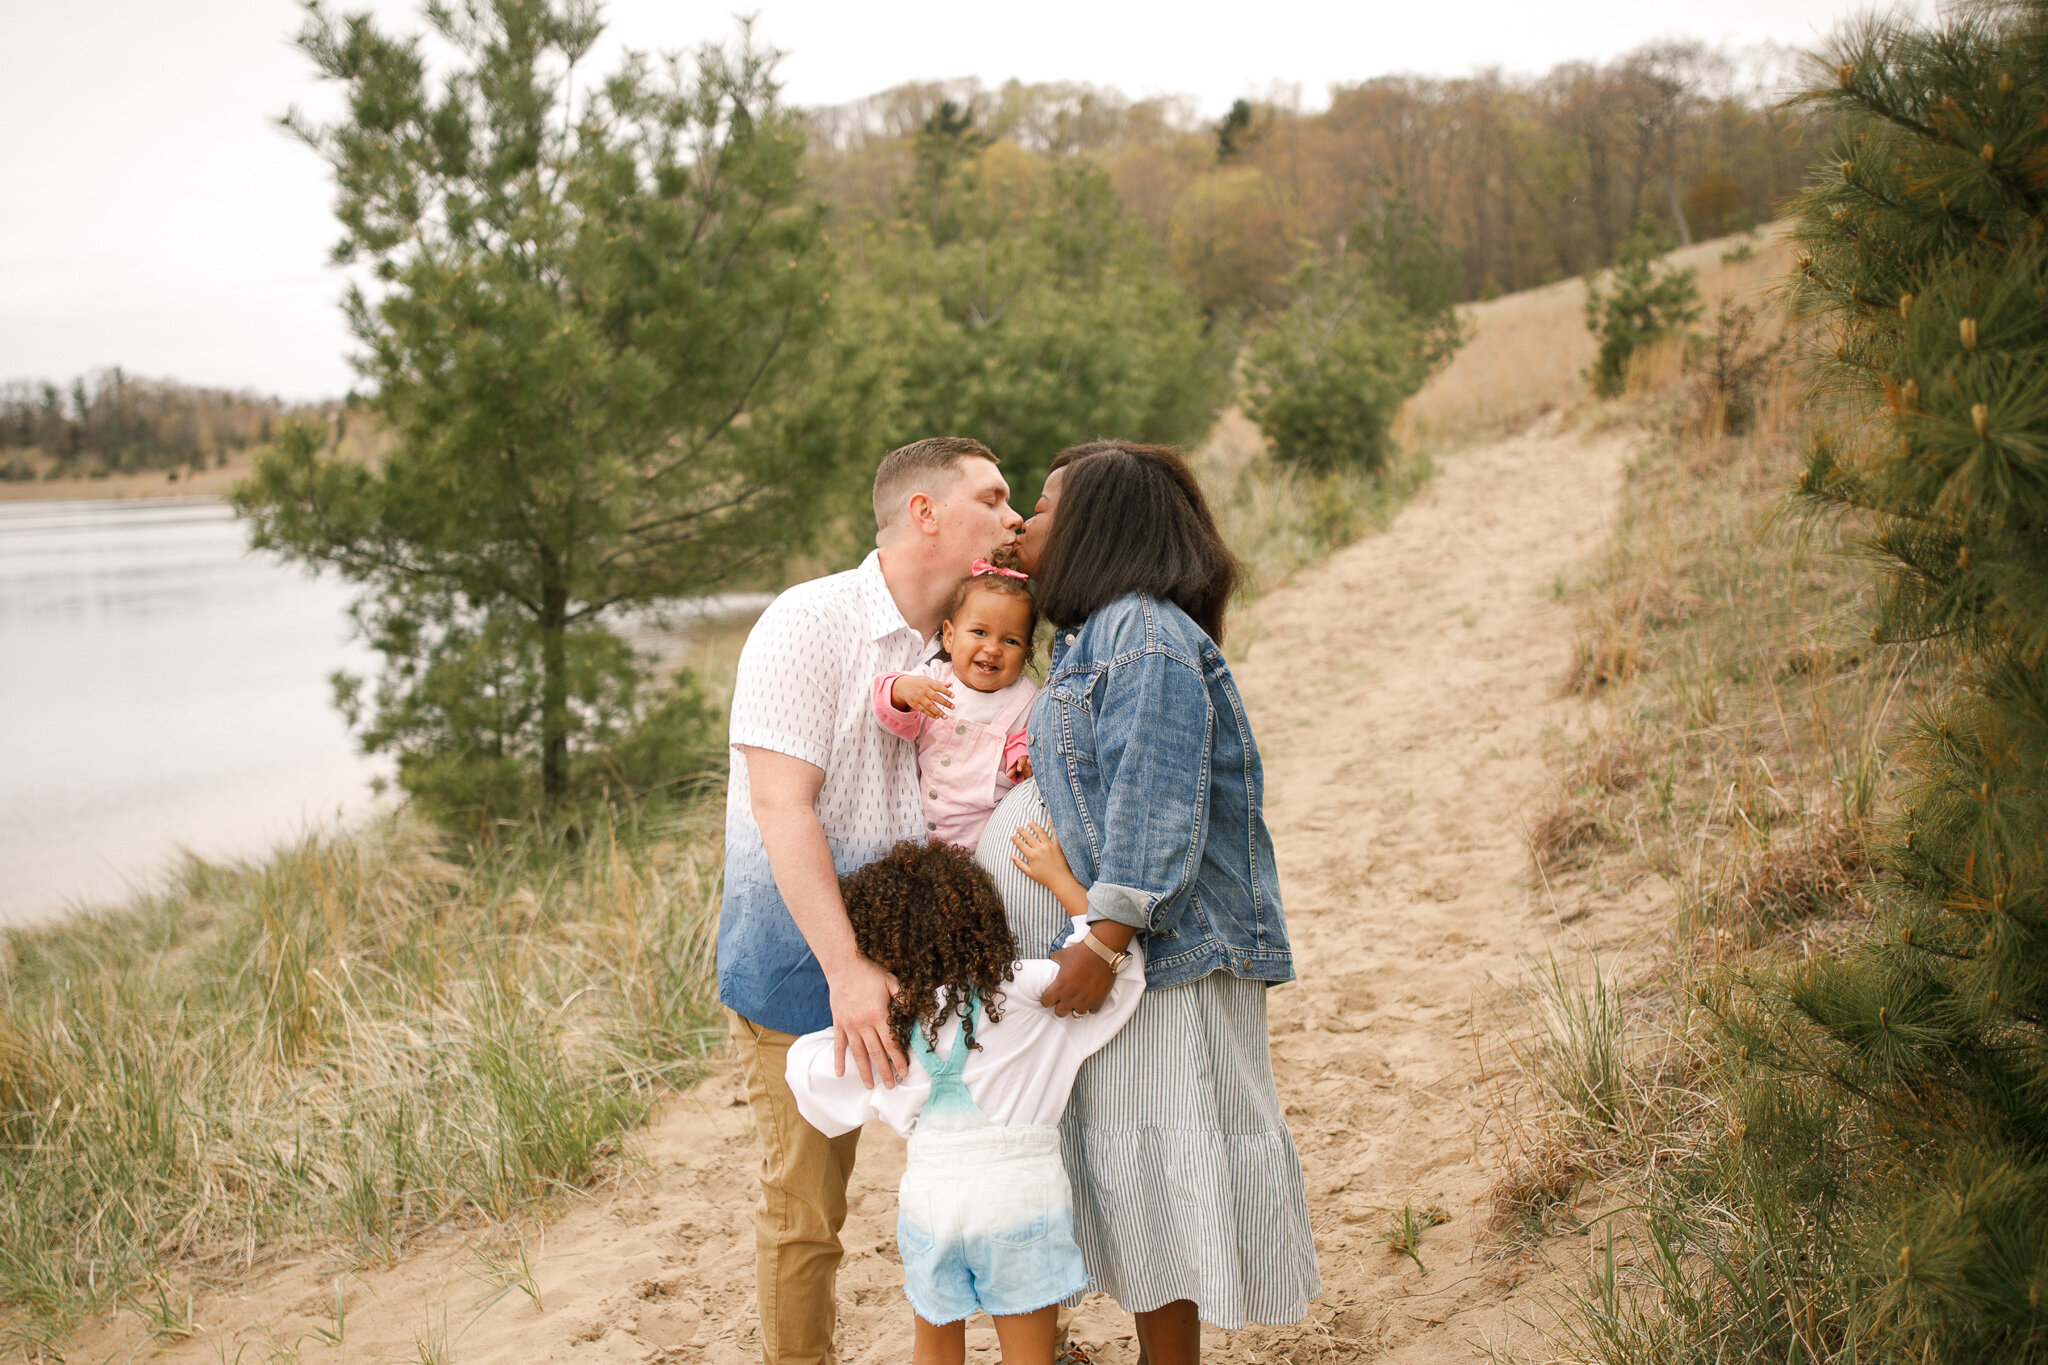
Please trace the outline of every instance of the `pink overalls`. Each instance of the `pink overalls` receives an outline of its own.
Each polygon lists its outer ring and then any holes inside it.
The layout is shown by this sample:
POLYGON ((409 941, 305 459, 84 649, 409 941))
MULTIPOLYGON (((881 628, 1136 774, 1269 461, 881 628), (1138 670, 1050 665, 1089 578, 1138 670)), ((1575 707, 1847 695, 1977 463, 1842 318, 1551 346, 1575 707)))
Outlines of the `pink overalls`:
POLYGON ((1006 771, 1025 750, 1025 726, 1038 686, 1026 675, 996 693, 978 693, 953 674, 951 663, 934 659, 913 672, 950 683, 955 707, 945 720, 932 720, 915 711, 898 711, 890 701, 890 691, 899 673, 882 674, 873 685, 873 708, 877 721, 892 733, 914 743, 929 840, 946 842, 973 851, 997 802, 1014 785, 1006 771), (969 711, 986 717, 982 721, 969 718, 969 711))

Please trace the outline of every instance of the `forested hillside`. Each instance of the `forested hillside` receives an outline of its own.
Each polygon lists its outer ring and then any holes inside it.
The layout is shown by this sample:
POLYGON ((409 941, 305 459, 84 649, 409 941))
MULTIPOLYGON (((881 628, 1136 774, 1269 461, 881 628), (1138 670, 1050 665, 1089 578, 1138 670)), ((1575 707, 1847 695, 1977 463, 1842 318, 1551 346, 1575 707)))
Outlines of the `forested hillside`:
POLYGON ((1680 243, 1755 226, 1804 183, 1808 165, 1830 133, 1832 115, 1809 105, 1782 106, 1777 99, 1796 56, 1777 48, 1730 53, 1690 41, 1648 46, 1610 63, 1568 62, 1537 78, 1490 72, 1463 78, 1389 76, 1335 89, 1328 110, 1307 114, 1287 102, 1239 103, 1219 124, 1201 122, 1184 99, 1133 100, 1112 89, 1061 82, 987 89, 973 80, 909 84, 811 115, 813 172, 840 209, 891 212, 917 174, 917 136, 940 117, 969 120, 981 137, 1050 159, 1085 158, 1105 167, 1125 206, 1164 247, 1178 281, 1212 311, 1279 305, 1305 242, 1340 252, 1359 222, 1390 196, 1403 196, 1432 218, 1459 259, 1459 295, 1471 300, 1605 267, 1639 219, 1652 216, 1680 243))

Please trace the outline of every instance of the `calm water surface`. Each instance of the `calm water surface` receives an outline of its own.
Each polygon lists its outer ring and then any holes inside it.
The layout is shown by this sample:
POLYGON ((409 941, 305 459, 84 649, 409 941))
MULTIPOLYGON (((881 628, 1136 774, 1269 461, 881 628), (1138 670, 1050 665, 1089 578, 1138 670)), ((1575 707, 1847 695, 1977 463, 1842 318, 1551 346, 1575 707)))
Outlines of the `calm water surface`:
POLYGON ((0 503, 0 923, 19 923, 122 895, 159 878, 181 847, 213 857, 256 854, 282 839, 365 812, 380 763, 360 756, 332 704, 328 677, 337 667, 366 672, 374 657, 347 637, 347 587, 245 550, 246 531, 217 499, 0 503))

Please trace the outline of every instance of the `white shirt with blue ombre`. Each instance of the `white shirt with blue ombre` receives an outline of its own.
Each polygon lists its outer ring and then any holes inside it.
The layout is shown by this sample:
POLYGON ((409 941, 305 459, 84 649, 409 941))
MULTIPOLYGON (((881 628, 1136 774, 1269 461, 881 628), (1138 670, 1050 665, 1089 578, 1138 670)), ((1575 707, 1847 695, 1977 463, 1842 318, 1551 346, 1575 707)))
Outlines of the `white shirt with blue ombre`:
POLYGON ((1057 1127, 1082 1062, 1106 1045, 1136 1009, 1144 992, 1143 952, 1136 945, 1095 1012, 1059 1018, 1039 1000, 1057 977, 1057 964, 1045 959, 1020 961, 1002 998, 1000 1020, 977 1019, 972 1050, 960 1051, 958 1017, 941 1026, 935 1048, 914 1047, 909 1075, 893 1088, 863 1086, 853 1067, 835 1077, 830 1030, 803 1035, 789 1047, 786 1077, 803 1117, 827 1136, 838 1136, 878 1117, 908 1139, 906 1168, 899 1194, 898 1236, 910 1302, 925 1321, 941 1325, 980 1310, 999 1316, 1031 1312, 1070 1297, 1088 1284, 1072 1234, 1071 1196, 1061 1160, 1057 1127))

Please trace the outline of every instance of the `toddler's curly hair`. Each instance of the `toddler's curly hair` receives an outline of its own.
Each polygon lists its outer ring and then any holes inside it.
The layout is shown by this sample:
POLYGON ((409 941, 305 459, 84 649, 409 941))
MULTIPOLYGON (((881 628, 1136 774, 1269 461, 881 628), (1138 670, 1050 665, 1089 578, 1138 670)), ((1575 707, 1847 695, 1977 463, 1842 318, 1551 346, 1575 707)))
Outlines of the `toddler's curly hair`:
MULTIPOLYGON (((979 991, 985 1017, 992 1023, 1001 1017, 1001 987, 1012 979, 1017 947, 1000 896, 988 874, 962 849, 940 842, 927 843, 905 840, 880 858, 840 880, 841 895, 860 952, 895 975, 900 987, 890 1006, 889 1021, 899 1045, 908 1048, 911 1028, 920 1026, 935 1049, 940 1025, 962 1009, 968 989, 979 991), (948 989, 943 1009, 938 992, 948 989)), ((971 1018, 962 1020, 970 1048, 975 1048, 971 1018)))

